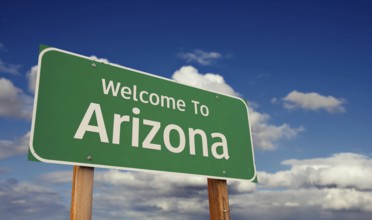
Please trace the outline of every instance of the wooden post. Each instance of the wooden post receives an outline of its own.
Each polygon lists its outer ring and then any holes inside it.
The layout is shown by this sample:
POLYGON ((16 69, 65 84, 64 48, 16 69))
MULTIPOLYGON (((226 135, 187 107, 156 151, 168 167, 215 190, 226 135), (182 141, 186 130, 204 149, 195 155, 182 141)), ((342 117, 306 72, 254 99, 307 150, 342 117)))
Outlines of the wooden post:
POLYGON ((210 216, 210 220, 230 220, 230 211, 229 207, 228 190, 226 180, 214 179, 209 179, 208 177, 208 190, 209 200, 210 216))
POLYGON ((73 172, 72 191, 71 207, 70 214, 70 220, 92 220, 92 200, 93 190, 94 168, 92 167, 74 166, 73 172))

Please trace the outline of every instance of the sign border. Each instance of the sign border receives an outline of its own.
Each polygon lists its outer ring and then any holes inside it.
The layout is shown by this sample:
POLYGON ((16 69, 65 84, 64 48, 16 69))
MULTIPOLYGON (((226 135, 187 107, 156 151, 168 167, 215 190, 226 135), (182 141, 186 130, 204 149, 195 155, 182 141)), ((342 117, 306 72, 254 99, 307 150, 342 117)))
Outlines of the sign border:
POLYGON ((209 92, 215 94, 230 97, 242 101, 247 111, 247 118, 249 119, 248 103, 239 97, 229 95, 205 89, 194 87, 186 84, 182 84, 171 79, 159 76, 142 71, 115 64, 110 63, 102 61, 98 59, 93 58, 60 49, 52 47, 48 47, 39 51, 38 64, 38 68, 35 89, 34 103, 32 117, 32 122, 29 143, 29 149, 32 155, 39 161, 47 163, 81 166, 102 168, 111 169, 152 172, 161 173, 176 174, 192 176, 197 176, 216 179, 237 180, 246 181, 257 182, 257 174, 255 162, 253 142, 252 136, 251 125, 248 120, 248 124, 250 135, 250 140, 252 148, 252 155, 254 174, 251 179, 247 179, 233 178, 217 176, 211 176, 199 174, 184 173, 180 172, 164 171, 157 170, 136 168, 132 168, 116 166, 105 165, 90 163, 69 162, 57 160, 53 160, 47 159, 40 157, 34 149, 33 142, 34 136, 34 132, 38 99, 40 72, 43 57, 47 52, 51 51, 55 51, 86 59, 91 61, 113 66, 118 68, 136 72, 142 74, 185 86, 203 91, 209 92))

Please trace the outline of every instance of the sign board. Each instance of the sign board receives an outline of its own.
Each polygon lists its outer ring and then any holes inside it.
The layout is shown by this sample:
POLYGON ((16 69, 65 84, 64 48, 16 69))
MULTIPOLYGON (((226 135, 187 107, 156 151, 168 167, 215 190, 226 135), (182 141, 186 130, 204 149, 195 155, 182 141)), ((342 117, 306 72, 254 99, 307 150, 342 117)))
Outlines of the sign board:
POLYGON ((216 178, 254 180, 256 175, 251 134, 248 118, 247 104, 242 99, 200 89, 177 83, 171 80, 117 65, 100 62, 91 58, 54 48, 46 48, 41 51, 39 57, 39 68, 36 89, 31 138, 30 139, 30 152, 39 161, 51 163, 111 168, 160 171, 199 175, 216 178))

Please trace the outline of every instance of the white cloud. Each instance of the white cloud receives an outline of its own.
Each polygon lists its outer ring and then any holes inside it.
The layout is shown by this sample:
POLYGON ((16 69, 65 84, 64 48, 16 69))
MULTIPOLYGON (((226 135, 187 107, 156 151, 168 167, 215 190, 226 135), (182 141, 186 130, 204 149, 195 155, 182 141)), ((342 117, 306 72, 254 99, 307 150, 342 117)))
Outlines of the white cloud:
POLYGON ((30 92, 35 93, 35 89, 37 76, 38 70, 38 65, 36 65, 32 67, 31 68, 27 73, 27 78, 29 82, 28 84, 29 90, 30 92))
POLYGON ((322 196, 322 192, 316 189, 282 190, 262 190, 258 189, 257 191, 247 194, 238 194, 230 196, 230 204, 232 213, 240 217, 239 219, 297 219, 290 216, 302 216, 302 219, 307 219, 303 209, 312 210, 316 208, 320 209, 319 200, 322 196), (256 216, 256 218, 251 217, 256 216))
POLYGON ((209 73, 203 74, 199 73, 197 69, 191 66, 183 66, 172 75, 172 79, 173 79, 177 82, 195 87, 209 90, 229 95, 234 96, 238 96, 238 93, 233 90, 231 86, 230 86, 225 82, 223 77, 217 74, 209 73))
POLYGON ((157 220, 174 219, 178 220, 195 219, 204 219, 208 218, 208 198, 206 190, 190 189, 186 190, 165 184, 162 186, 173 190, 172 193, 163 193, 164 189, 155 190, 151 186, 152 182, 148 182, 147 187, 143 188, 130 189, 123 187, 117 187, 113 188, 109 186, 103 187, 94 196, 95 201, 93 205, 94 215, 97 219, 153 219, 157 220))
MULTIPOLYGON (((299 215, 304 220, 317 219, 368 219, 372 212, 371 167, 371 158, 363 155, 350 153, 343 153, 324 158, 317 158, 302 160, 287 160, 282 163, 291 166, 288 170, 272 173, 258 172, 259 185, 244 181, 228 181, 230 207, 232 218, 240 220, 247 219, 297 219, 299 215), (351 167, 352 172, 345 170, 345 167, 351 167)), ((209 214, 208 207, 208 195, 206 178, 181 175, 151 172, 131 172, 115 170, 99 170, 95 174, 95 184, 93 210, 93 217, 99 219, 176 219, 198 219, 208 219, 209 214)), ((72 171, 67 171, 50 173, 42 176, 42 182, 71 184, 72 171)))
MULTIPOLYGON (((63 183, 69 183, 72 181, 73 169, 71 166, 71 171, 58 171, 46 173, 41 175, 40 178, 43 182, 45 181, 47 182, 60 184, 63 183)), ((95 178, 96 180, 96 177, 95 178)))
POLYGON ((326 158, 317 158, 301 160, 289 160, 283 161, 283 164, 292 166, 287 170, 281 171, 274 173, 258 172, 258 180, 259 178, 258 190, 251 193, 241 194, 232 194, 230 202, 232 209, 235 208, 235 214, 240 218, 255 218, 260 217, 260 219, 291 219, 301 215, 303 219, 368 219, 372 211, 372 158, 364 155, 349 153, 340 153, 326 158))
POLYGON ((40 184, 35 184, 24 182, 19 182, 15 179, 8 179, 8 180, 0 182, 0 213, 1 219, 18 219, 16 220, 44 219, 68 219, 68 205, 64 203, 63 194, 44 186, 40 186, 40 184))
POLYGON ((235 181, 228 181, 228 186, 230 195, 231 194, 236 194, 251 193, 255 191, 256 191, 256 183, 254 183, 246 181, 239 181, 233 180, 235 181))
MULTIPOLYGON (((102 219, 120 219, 124 218, 137 219, 203 219, 208 218, 209 210, 208 208, 207 179, 202 177, 175 174, 171 174, 152 172, 131 172, 115 170, 95 171, 95 180, 94 203, 95 217, 102 219)), ((55 172, 48 173, 41 176, 42 181, 54 183, 63 183, 70 184, 72 171, 55 172)), ((232 195, 246 193, 250 193, 255 191, 255 184, 245 181, 229 181, 229 190, 232 195)))
POLYGON ((220 59, 222 56, 220 53, 216 52, 206 52, 202 50, 195 50, 192 52, 183 52, 178 54, 179 57, 189 63, 194 62, 195 62, 202 65, 209 65, 213 64, 216 60, 220 59))
POLYGON ((322 208, 332 210, 338 210, 336 211, 345 210, 358 210, 366 212, 372 212, 372 192, 370 191, 361 192, 354 189, 328 189, 324 191, 324 198, 322 208))
MULTIPOLYGON (((132 188, 145 188, 145 186, 159 190, 170 190, 163 186, 168 184, 181 187, 188 186, 192 186, 197 187, 201 186, 206 183, 205 178, 196 176, 181 175, 164 173, 154 172, 141 172, 114 170, 109 170, 105 169, 104 171, 96 171, 94 177, 97 184, 109 184, 114 186, 118 186, 132 188), (152 182, 150 186, 148 186, 148 182, 152 182)), ((41 178, 45 181, 56 183, 67 183, 71 181, 72 175, 71 177, 72 172, 68 171, 60 171, 56 172, 53 172, 41 175, 41 178)))
POLYGON ((273 125, 269 123, 270 117, 268 114, 256 112, 254 108, 250 107, 249 110, 250 110, 249 119, 251 124, 253 141, 254 147, 263 150, 276 150, 276 142, 282 139, 290 139, 296 137, 300 132, 304 131, 304 127, 293 128, 289 125, 285 123, 279 126, 273 125))
POLYGON ((13 141, 7 140, 0 140, 0 160, 3 159, 19 155, 26 154, 28 151, 28 144, 30 135, 29 131, 27 134, 18 139, 13 141))
MULTIPOLYGON (((208 216, 208 208, 207 179, 203 177, 185 175, 150 172, 137 172, 113 170, 95 171, 95 187, 94 204, 98 209, 97 214, 102 219, 122 218, 141 219, 175 219, 174 216, 178 219, 190 219, 194 214, 196 219, 208 216)), ((59 171, 45 174, 41 176, 42 182, 61 183, 70 184, 72 171, 59 171)), ((249 193, 255 191, 255 184, 245 181, 229 181, 229 190, 231 194, 249 193)))
POLYGON ((104 58, 98 58, 97 56, 93 55, 89 57, 92 59, 103 63, 108 63, 106 64, 110 63, 108 59, 104 58))
POLYGON ((230 197, 230 206, 233 219, 275 219, 279 220, 292 219, 298 219, 300 215, 302 220, 307 220, 315 219, 322 220, 334 220, 341 219, 346 220, 361 219, 365 220, 370 219, 371 211, 370 212, 371 204, 371 192, 356 192, 353 196, 353 190, 347 189, 320 189, 313 188, 309 189, 296 189, 278 190, 274 189, 268 190, 258 190, 253 193, 247 194, 238 194, 230 197), (333 196, 334 192, 337 196, 333 196), (349 202, 349 195, 351 197, 349 202))
POLYGON ((290 92, 287 96, 283 98, 284 103, 284 107, 288 109, 293 109, 300 108, 308 110, 314 110, 314 111, 323 109, 330 113, 343 112, 347 111, 343 105, 346 101, 344 99, 340 98, 339 99, 332 96, 324 96, 314 92, 310 93, 305 93, 299 92, 295 90, 295 91, 290 92))
POLYGON ((9 64, 5 62, 0 59, 0 73, 5 73, 13 75, 19 75, 19 70, 21 66, 19 65, 9 64))
MULTIPOLYGON (((253 143, 255 148, 265 150, 272 150, 276 149, 276 142, 282 139, 289 139, 297 136, 300 132, 304 130, 302 127, 298 128, 293 128, 287 124, 283 124, 279 126, 273 125, 269 123, 270 116, 268 114, 258 113, 250 104, 250 121, 252 129, 253 139, 253 143)), ((173 74, 172 78, 177 82, 195 87, 209 90, 233 96, 239 96, 239 94, 229 85, 225 82, 223 77, 217 74, 210 73, 204 74, 199 73, 197 69, 191 66, 183 66, 173 74)))
POLYGON ((274 174, 269 174, 264 172, 260 173, 260 181, 266 185, 272 187, 283 187, 300 188, 307 187, 330 188, 353 188, 359 190, 372 190, 372 158, 369 158, 363 155, 350 153, 339 153, 327 158, 320 158, 304 160, 289 160, 283 161, 283 164, 291 166, 289 170, 285 171, 281 171, 274 174))
POLYGON ((10 80, 4 78, 0 78, 0 117, 11 117, 29 119, 31 119, 33 98, 23 93, 23 91, 15 86, 10 80))
MULTIPOLYGON (((160 193, 169 194, 175 190, 171 188, 184 189, 190 189, 192 188, 201 189, 205 187, 207 183, 206 178, 198 176, 175 174, 152 172, 146 172, 142 171, 140 172, 116 170, 111 170, 97 171, 96 169, 94 178, 96 183, 100 186, 109 185, 116 187, 121 187, 134 190, 149 188, 147 190, 155 191, 160 193)), ((44 181, 59 184, 64 183, 70 183, 72 179, 72 171, 57 171, 44 174, 39 177, 44 181)), ((256 184, 246 181, 239 181, 236 180, 228 182, 230 189, 233 193, 248 193, 256 190, 256 184)))
MULTIPOLYGON (((206 178, 173 174, 168 174, 153 172, 133 172, 114 170, 96 170, 94 177, 95 182, 93 216, 98 219, 121 219, 125 218, 136 219, 190 219, 194 214, 197 220, 201 216, 207 217, 208 213, 208 205, 207 182, 206 178)), ((41 176, 43 182, 71 184, 71 177, 72 171, 50 172, 41 176)))
MULTIPOLYGON (((305 220, 316 219, 327 220, 345 219, 349 220, 358 219, 369 219, 372 212, 371 158, 363 155, 350 153, 343 153, 324 158, 315 158, 303 160, 286 160, 281 163, 290 166, 288 170, 280 171, 274 173, 258 172, 259 185, 244 181, 228 181, 229 189, 229 199, 232 218, 240 220, 247 219, 295 219, 299 216, 305 220)), ((95 174, 95 180, 93 216, 100 219, 121 219, 125 218, 136 219, 209 219, 207 183, 207 178, 150 172, 131 172, 115 170, 97 170, 95 174)), ((42 182, 71 184, 71 171, 49 173, 42 176, 42 182)))

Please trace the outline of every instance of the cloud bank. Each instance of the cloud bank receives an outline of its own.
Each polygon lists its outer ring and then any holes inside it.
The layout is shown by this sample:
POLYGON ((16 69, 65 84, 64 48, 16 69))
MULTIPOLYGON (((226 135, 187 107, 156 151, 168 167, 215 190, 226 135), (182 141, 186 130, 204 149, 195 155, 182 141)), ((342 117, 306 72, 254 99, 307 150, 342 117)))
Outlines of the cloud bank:
MULTIPOLYGON (((288 165, 288 169, 272 173, 258 172, 259 184, 255 184, 245 181, 228 181, 231 213, 233 219, 241 220, 246 219, 298 219, 298 215, 304 220, 317 219, 361 219, 368 219, 372 212, 372 199, 371 168, 372 158, 364 155, 352 153, 339 153, 328 157, 299 160, 293 159, 285 160, 281 164, 288 165)), ((200 177, 152 172, 131 172, 115 170, 97 170, 95 174, 95 183, 93 217, 100 219, 202 219, 209 219, 207 184, 207 179, 200 177)), ((72 171, 46 173, 38 178, 44 182, 58 185, 63 184, 70 186, 72 171)))
POLYGON ((272 187, 279 187, 302 188, 310 187, 325 188, 334 188, 355 189, 361 191, 372 191, 372 159, 360 154, 346 153, 340 153, 328 158, 321 158, 302 160, 287 160, 282 162, 283 165, 287 165, 291 167, 290 170, 278 172, 275 174, 268 174, 264 172, 261 172, 260 179, 266 185, 272 187))

